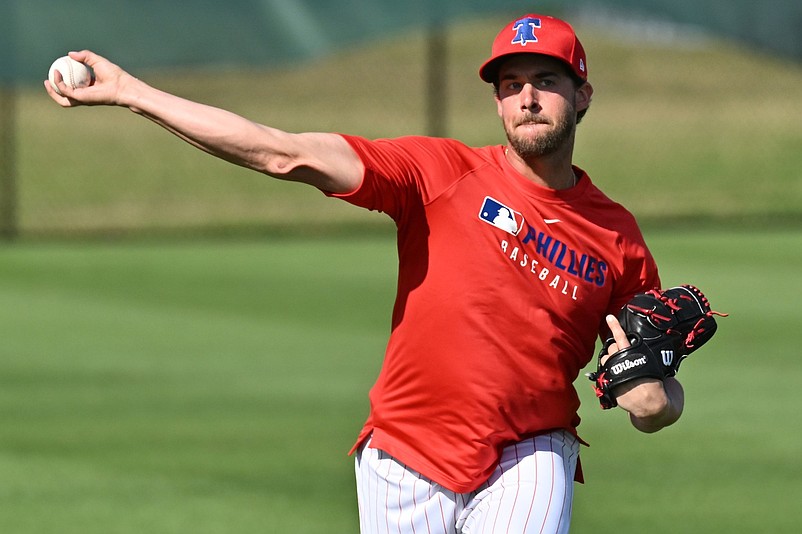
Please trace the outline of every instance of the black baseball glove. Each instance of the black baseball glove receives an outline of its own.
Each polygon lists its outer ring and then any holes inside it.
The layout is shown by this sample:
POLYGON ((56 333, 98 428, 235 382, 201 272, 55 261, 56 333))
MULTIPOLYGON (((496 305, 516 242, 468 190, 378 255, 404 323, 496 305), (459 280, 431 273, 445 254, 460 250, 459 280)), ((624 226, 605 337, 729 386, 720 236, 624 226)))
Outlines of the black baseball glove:
POLYGON ((618 406, 613 390, 618 386, 632 380, 642 378, 653 378, 661 381, 676 374, 682 361, 690 354, 709 340, 716 333, 717 325, 713 315, 727 315, 712 311, 708 301, 701 291, 691 284, 664 290, 652 290, 634 296, 619 312, 618 318, 632 345, 613 354, 602 365, 601 360, 606 355, 614 339, 607 339, 598 356, 597 371, 586 376, 594 383, 594 388, 603 410, 618 406))

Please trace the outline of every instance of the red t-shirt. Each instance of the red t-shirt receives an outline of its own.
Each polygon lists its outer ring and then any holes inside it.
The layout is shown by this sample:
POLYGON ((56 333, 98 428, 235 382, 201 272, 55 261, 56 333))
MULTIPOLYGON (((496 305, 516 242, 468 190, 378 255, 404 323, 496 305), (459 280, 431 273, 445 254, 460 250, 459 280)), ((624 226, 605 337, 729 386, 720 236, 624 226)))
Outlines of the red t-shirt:
POLYGON ((397 298, 392 315, 392 330, 380 375, 370 393, 370 413, 354 449, 372 433, 372 446, 385 451, 412 469, 456 492, 472 491, 487 479, 497 464, 500 448, 524 438, 558 428, 577 433, 579 399, 572 383, 593 356, 597 336, 605 330, 604 315, 616 312, 634 293, 660 286, 656 265, 631 214, 596 188, 584 171, 574 168, 580 178, 574 188, 557 191, 540 187, 518 173, 506 160, 503 146, 471 148, 453 140, 419 137, 372 141, 344 135, 367 168, 358 190, 340 197, 353 204, 388 214, 397 223, 399 264, 397 298))

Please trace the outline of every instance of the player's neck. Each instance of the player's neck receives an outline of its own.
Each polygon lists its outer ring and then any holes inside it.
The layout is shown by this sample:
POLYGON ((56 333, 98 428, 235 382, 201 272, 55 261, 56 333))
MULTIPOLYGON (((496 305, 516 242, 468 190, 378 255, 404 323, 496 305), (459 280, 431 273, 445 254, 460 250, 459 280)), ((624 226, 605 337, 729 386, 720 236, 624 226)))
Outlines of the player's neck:
POLYGON ((566 154, 559 151, 546 156, 523 158, 509 146, 505 148, 505 155, 509 163, 523 176, 540 186, 556 190, 568 189, 576 185, 577 179, 572 166, 571 151, 566 154))

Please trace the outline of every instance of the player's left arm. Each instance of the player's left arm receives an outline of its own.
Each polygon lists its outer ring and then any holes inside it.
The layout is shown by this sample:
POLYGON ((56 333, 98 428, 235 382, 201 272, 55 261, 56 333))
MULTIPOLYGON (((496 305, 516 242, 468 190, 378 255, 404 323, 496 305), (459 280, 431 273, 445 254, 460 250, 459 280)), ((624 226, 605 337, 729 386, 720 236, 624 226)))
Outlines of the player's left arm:
MULTIPOLYGON (((619 406, 629 413, 631 423, 637 429, 646 433, 652 433, 672 424, 680 418, 684 408, 684 391, 680 383, 673 377, 669 377, 662 381, 649 378, 636 379, 618 386, 614 392, 619 406)), ((615 341, 608 349, 608 356, 602 359, 602 363, 611 355, 630 345, 628 338, 616 317, 609 315, 606 320, 615 341)))

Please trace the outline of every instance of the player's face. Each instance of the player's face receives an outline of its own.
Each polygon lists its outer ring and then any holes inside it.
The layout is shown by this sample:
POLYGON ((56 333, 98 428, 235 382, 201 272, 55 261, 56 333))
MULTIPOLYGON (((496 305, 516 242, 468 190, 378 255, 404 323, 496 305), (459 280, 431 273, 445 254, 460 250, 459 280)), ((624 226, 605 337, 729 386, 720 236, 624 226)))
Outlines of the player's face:
POLYGON ((589 90, 577 88, 566 67, 557 59, 535 54, 522 54, 509 59, 502 64, 499 70, 499 84, 497 98, 498 111, 511 147, 523 158, 546 156, 564 148, 570 149, 573 145, 577 111, 589 105, 589 90))

